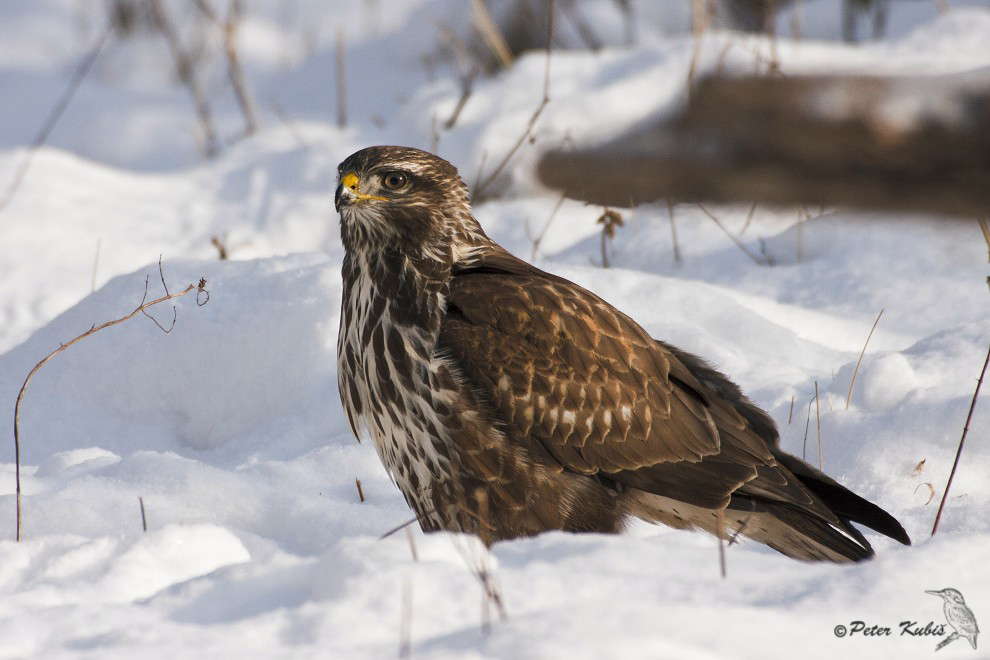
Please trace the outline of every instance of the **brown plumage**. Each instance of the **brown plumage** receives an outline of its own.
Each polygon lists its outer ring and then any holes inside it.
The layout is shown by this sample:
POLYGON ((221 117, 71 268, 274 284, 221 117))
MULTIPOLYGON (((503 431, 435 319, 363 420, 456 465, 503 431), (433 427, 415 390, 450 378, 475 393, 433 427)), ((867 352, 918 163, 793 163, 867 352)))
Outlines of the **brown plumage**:
POLYGON ((630 515, 683 528, 696 527, 715 533, 720 509, 729 535, 739 532, 796 559, 844 561, 870 558, 873 549, 851 522, 858 522, 907 544, 909 539, 897 520, 801 460, 781 451, 774 422, 728 379, 696 357, 650 337, 636 322, 584 288, 520 261, 488 238, 471 214, 466 188, 451 164, 429 153, 405 147, 372 147, 353 154, 340 165, 336 201, 345 251, 338 371, 342 403, 355 436, 364 428, 425 531, 444 529, 476 533, 489 542, 552 530, 619 532, 630 515))

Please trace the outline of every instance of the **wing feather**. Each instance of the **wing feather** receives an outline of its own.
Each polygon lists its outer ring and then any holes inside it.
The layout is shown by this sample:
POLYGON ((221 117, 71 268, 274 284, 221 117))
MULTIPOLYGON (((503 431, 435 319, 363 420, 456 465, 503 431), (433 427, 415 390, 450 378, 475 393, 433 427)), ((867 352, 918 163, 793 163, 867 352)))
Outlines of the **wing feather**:
POLYGON ((670 382, 671 353, 653 340, 636 323, 579 286, 503 257, 520 272, 499 271, 490 265, 453 276, 447 294, 448 315, 441 328, 439 345, 494 407, 512 438, 535 437, 563 467, 585 474, 616 473, 674 461, 696 462, 719 451, 719 434, 706 406, 670 382))

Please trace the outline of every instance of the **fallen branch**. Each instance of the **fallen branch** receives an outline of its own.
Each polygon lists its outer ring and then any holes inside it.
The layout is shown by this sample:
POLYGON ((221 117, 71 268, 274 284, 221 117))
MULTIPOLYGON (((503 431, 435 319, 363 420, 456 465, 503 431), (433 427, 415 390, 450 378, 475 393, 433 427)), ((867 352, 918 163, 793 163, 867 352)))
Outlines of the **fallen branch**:
MULTIPOLYGON (((154 300, 146 302, 148 291, 148 277, 146 277, 144 293, 141 303, 130 313, 123 317, 94 326, 66 343, 62 344, 34 366, 27 376, 16 398, 14 416, 15 473, 16 487, 16 540, 20 543, 22 527, 22 513, 20 467, 20 446, 19 417, 22 400, 29 383, 37 372, 54 357, 81 340, 108 327, 122 323, 141 313, 147 315, 165 332, 169 332, 172 328, 167 330, 147 313, 146 309, 163 302, 181 297, 195 290, 197 306, 204 306, 209 300, 209 292, 205 289, 206 280, 201 278, 197 285, 190 284, 179 293, 168 293, 154 300), (199 300, 202 294, 206 298, 199 300)), ((161 269, 161 261, 159 261, 159 271, 164 285, 164 279, 161 269)), ((174 328, 174 317, 172 325, 174 328)))

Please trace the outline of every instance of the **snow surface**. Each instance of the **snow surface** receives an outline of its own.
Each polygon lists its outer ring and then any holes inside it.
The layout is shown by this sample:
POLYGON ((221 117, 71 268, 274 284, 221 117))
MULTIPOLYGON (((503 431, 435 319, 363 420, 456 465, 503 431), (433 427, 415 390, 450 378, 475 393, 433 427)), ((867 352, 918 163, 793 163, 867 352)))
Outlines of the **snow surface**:
MULTIPOLYGON (((740 208, 709 209, 771 267, 753 262, 695 206, 673 209, 682 261, 675 262, 666 205, 626 209, 604 269, 597 209, 560 198, 535 184, 531 170, 540 146, 601 141, 650 116, 670 113, 682 103, 693 49, 687 2, 637 3, 637 43, 626 46, 617 2, 580 4, 608 47, 553 53, 550 99, 533 135, 475 212, 491 235, 512 251, 595 291, 640 321, 653 334, 709 359, 739 382, 779 423, 785 448, 817 463, 820 416, 824 470, 897 516, 916 543, 909 549, 870 533, 879 558, 856 566, 802 564, 745 541, 727 548, 728 578, 719 577, 716 542, 710 536, 635 523, 624 536, 550 534, 484 549, 467 537, 402 532, 378 539, 411 516, 370 446, 351 439, 337 396, 335 357, 342 251, 331 201, 336 164, 359 147, 385 142, 430 148, 434 121, 442 126, 461 94, 455 66, 431 59, 441 40, 437 19, 467 35, 469 2, 246 3, 240 53, 261 112, 263 131, 247 140, 219 58, 207 60, 224 150, 212 162, 199 159, 192 103, 170 77, 163 45, 147 34, 109 43, 45 147, 29 154, 28 145, 101 28, 98 6, 66 0, 39 0, 0 8, 0 189, 30 155, 28 174, 0 219, 0 408, 11 417, 23 379, 40 358, 93 325, 129 314, 142 300, 163 294, 157 261, 172 292, 205 277, 211 300, 200 308, 191 294, 177 300, 175 328, 167 335, 142 316, 87 337, 43 366, 26 391, 21 413, 24 541, 15 538, 13 442, 0 448, 0 657, 393 657, 406 634, 412 656, 439 658, 739 658, 930 657, 939 638, 900 636, 900 621, 944 623, 941 603, 923 590, 959 588, 985 629, 990 618, 990 446, 990 410, 980 401, 938 535, 928 539, 990 335, 986 245, 975 222, 830 210, 798 224, 798 211, 740 208), (334 36, 338 27, 347 27, 349 124, 335 126, 334 36), (859 620, 893 629, 889 637, 836 637, 832 629, 859 620), (490 604, 487 635, 479 570, 492 574, 507 617, 490 604), (883 308, 846 410, 845 398, 862 343, 883 308), (218 261, 213 236, 226 244, 232 260, 218 261)), ((783 72, 962 74, 990 67, 990 9, 987 2, 957 2, 942 16, 933 1, 893 3, 888 38, 855 46, 840 44, 837 1, 799 2, 803 39, 784 31, 777 46, 783 72)), ((545 56, 533 51, 504 73, 480 78, 454 129, 440 130, 436 148, 473 184, 517 139, 541 97, 545 56)), ((772 52, 766 39, 712 30, 703 40, 698 68, 751 71, 772 52)), ((960 640, 940 651, 939 658, 989 657, 960 640)), ((150 311, 168 328, 173 310, 165 303, 150 311)))

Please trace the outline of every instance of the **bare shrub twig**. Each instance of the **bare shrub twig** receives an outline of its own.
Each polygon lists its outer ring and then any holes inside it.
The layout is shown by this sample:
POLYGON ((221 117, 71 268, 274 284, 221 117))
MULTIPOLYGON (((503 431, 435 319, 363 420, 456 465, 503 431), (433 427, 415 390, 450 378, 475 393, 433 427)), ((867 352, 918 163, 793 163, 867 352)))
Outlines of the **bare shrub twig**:
POLYGON ((672 246, 675 263, 681 263, 681 254, 677 236, 673 203, 669 197, 666 201, 671 232, 672 246))
POLYGON ((617 211, 611 210, 606 207, 600 217, 596 220, 596 224, 602 224, 601 239, 601 250, 602 264, 603 268, 609 268, 608 251, 608 243, 614 239, 617 227, 623 227, 623 216, 617 211))
POLYGON ((400 637, 398 658, 411 658, 411 634, 412 612, 412 583, 411 578, 407 577, 403 582, 401 598, 400 617, 400 637))
MULTIPOLYGON (((165 295, 147 302, 148 286, 149 277, 145 277, 144 293, 141 302, 133 311, 123 317, 96 325, 55 349, 35 365, 28 374, 16 398, 14 416, 15 475, 16 485, 16 540, 20 542, 22 534, 22 512, 20 466, 20 439, 19 418, 21 404, 26 390, 33 377, 40 369, 57 355, 81 340, 106 328, 129 320, 140 313, 150 317, 164 332, 169 332, 172 328, 167 330, 146 312, 149 308, 161 303, 181 297, 195 290, 197 306, 204 306, 209 300, 209 292, 205 289, 206 280, 201 278, 198 284, 190 284, 180 292, 170 294, 167 289, 165 295)), ((159 271, 161 276, 161 261, 159 261, 159 271)))
POLYGON ((237 32, 241 17, 241 0, 231 0, 229 11, 223 24, 224 48, 228 66, 228 75, 238 104, 244 117, 246 135, 252 135, 257 131, 258 125, 253 99, 247 86, 237 50, 237 32))
POLYGON ((722 578, 725 579, 727 575, 725 549, 724 518, 724 509, 720 508, 716 510, 716 517, 718 544, 720 572, 722 578))
MULTIPOLYGON (((153 19, 165 38, 167 44, 175 62, 177 77, 187 88, 192 98, 196 114, 204 134, 204 152, 207 157, 212 158, 217 154, 219 143, 213 121, 212 112, 208 104, 202 87, 195 73, 195 66, 192 57, 184 47, 174 26, 166 13, 161 0, 152 0, 149 4, 153 19)), ((200 3, 201 7, 206 3, 200 3)))
POLYGON ((524 131, 491 173, 476 185, 473 192, 472 199, 481 199, 484 192, 496 179, 531 133, 536 123, 550 100, 549 94, 550 70, 554 21, 554 14, 555 0, 548 0, 548 23, 546 61, 544 75, 543 96, 538 106, 530 118, 524 131))
POLYGON ((336 78, 338 109, 338 126, 342 128, 346 127, 347 120, 346 115, 346 77, 345 60, 346 52, 345 41, 346 35, 343 28, 338 28, 336 35, 336 78))
POLYGON ((37 149, 46 143, 49 137, 74 96, 85 77, 89 72, 114 31, 114 24, 112 20, 107 25, 89 52, 76 69, 65 90, 45 121, 16 170, 13 178, 5 194, 0 200, 0 214, 4 211, 13 199, 27 173, 37 149))
POLYGON ((819 399, 819 392, 817 380, 815 382, 815 399, 816 415, 818 438, 818 448, 819 470, 823 469, 823 461, 822 442, 820 410, 819 399))
POLYGON ((988 225, 988 219, 985 217, 981 217, 977 219, 987 246, 988 254, 988 261, 990 261, 990 225, 988 225))
MULTIPOLYGON (((531 238, 532 244, 532 248, 530 258, 530 262, 536 259, 540 245, 556 216, 566 198, 566 194, 562 193, 554 207, 540 232, 535 238, 531 238)), ((527 223, 526 227, 527 235, 529 231, 529 227, 527 223)))
POLYGON ((971 402, 964 427, 943 496, 936 515, 931 534, 932 536, 936 533, 947 497, 958 465, 978 397, 983 380, 990 362, 990 348, 988 348, 987 356, 983 365, 971 402))
POLYGON ((473 0, 473 14, 476 26, 489 47, 503 69, 510 69, 513 63, 513 56, 503 36, 492 18, 490 13, 482 0, 473 0))
POLYGON ((765 266, 770 264, 766 259, 762 259, 751 251, 740 239, 729 231, 716 216, 709 211, 705 206, 700 203, 696 205, 728 236, 739 249, 754 261, 758 265, 765 266))

